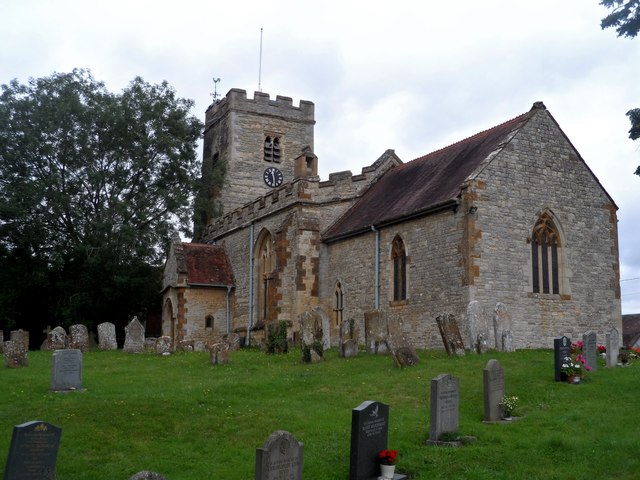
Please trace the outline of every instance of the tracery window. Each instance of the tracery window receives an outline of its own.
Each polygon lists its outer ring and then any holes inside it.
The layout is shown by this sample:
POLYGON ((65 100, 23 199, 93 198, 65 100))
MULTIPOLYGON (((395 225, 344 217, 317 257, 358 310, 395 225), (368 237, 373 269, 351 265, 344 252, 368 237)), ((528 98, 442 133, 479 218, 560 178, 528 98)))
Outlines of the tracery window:
POLYGON ((274 162, 279 163, 281 158, 280 143, 279 137, 266 136, 264 143, 264 160, 270 162, 274 162))
POLYGON ((391 258, 393 266, 393 300, 395 301, 406 300, 407 268, 407 258, 404 243, 400 237, 396 236, 393 240, 391 258))
POLYGON ((531 240, 532 278, 532 289, 533 293, 553 294, 560 294, 560 264, 561 242, 559 232, 550 214, 546 212, 541 214, 533 229, 531 240))

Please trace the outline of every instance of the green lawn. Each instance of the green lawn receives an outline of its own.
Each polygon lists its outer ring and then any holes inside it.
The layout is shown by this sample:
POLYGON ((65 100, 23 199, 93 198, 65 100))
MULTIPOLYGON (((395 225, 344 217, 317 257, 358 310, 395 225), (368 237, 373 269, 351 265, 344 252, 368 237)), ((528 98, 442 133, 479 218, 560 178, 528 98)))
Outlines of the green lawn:
POLYGON ((0 472, 4 470, 13 426, 31 420, 43 420, 63 428, 57 466, 58 480, 126 479, 141 469, 157 471, 171 480, 254 479, 255 451, 274 430, 287 430, 304 444, 304 479, 348 479, 351 410, 367 399, 390 405, 389 447, 400 451, 397 470, 409 474, 411 479, 640 479, 640 439, 638 434, 640 362, 625 368, 606 369, 602 366, 579 386, 554 382, 552 350, 531 350, 451 358, 438 351, 419 351, 421 362, 416 368, 396 369, 390 357, 361 354, 355 359, 340 359, 334 349, 326 353, 326 362, 313 365, 301 364, 299 349, 284 355, 268 355, 254 349, 234 352, 228 365, 210 366, 207 353, 189 353, 163 357, 147 354, 93 351, 83 355, 83 392, 50 394, 51 352, 29 352, 29 367, 18 369, 0 368, 0 472), (461 448, 427 447, 430 381, 440 373, 450 373, 460 379, 460 434, 477 436, 478 442, 461 448), (483 369, 490 358, 497 358, 504 367, 507 393, 518 396, 520 420, 507 424, 483 424, 483 369))

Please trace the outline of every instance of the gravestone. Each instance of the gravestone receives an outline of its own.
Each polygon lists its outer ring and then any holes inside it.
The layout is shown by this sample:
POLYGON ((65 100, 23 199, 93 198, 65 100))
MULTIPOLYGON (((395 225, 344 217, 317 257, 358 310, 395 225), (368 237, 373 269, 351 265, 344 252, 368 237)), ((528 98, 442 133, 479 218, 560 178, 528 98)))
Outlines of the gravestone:
POLYGON ((417 355, 415 350, 405 337, 399 334, 393 334, 388 336, 387 343, 388 347, 393 357, 396 366, 400 367, 413 366, 419 364, 419 358, 417 355))
POLYGON ((172 340, 170 336, 162 336, 157 338, 155 342, 155 350, 156 354, 161 355, 170 355, 172 350, 172 340))
POLYGON ((571 342, 569 338, 565 336, 554 338, 554 359, 555 381, 566 381, 565 375, 562 372, 562 365, 571 359, 571 342))
POLYGON ((500 403, 505 394, 505 389, 504 372, 499 362, 495 358, 488 361, 483 373, 484 399, 484 422, 494 422, 503 419, 503 410, 500 403))
POLYGON ((606 361, 608 369, 617 366, 620 347, 620 339, 618 330, 614 326, 606 335, 606 361))
POLYGON ((28 366, 28 351, 26 350, 22 341, 9 340, 9 341, 4 342, 3 348, 3 352, 5 359, 5 365, 9 368, 19 368, 28 366))
POLYGON ((232 351, 236 351, 240 349, 241 347, 241 338, 239 334, 231 332, 233 333, 228 333, 222 336, 225 343, 229 346, 229 350, 232 351))
POLYGON ((502 347, 501 350, 505 352, 514 352, 515 350, 513 339, 513 336, 511 330, 503 330, 502 333, 502 339, 501 343, 502 347))
POLYGON ((82 324, 75 324, 70 327, 69 334, 69 349, 77 349, 84 353, 88 351, 89 347, 89 337, 88 330, 86 326, 82 324))
POLYGON ((125 341, 123 351, 129 353, 143 353, 145 348, 145 334, 144 327, 138 320, 136 315, 125 328, 125 341))
POLYGON ((583 334, 583 345, 582 352, 586 362, 588 366, 592 368, 592 372, 597 370, 597 360, 598 356, 597 349, 597 338, 596 333, 592 331, 589 331, 583 334))
POLYGON ((20 329, 18 330, 10 332, 10 340, 22 343, 24 351, 29 351, 29 332, 20 329))
POLYGON ((129 480, 166 480, 166 477, 158 473, 150 471, 145 470, 137 473, 129 478, 129 480))
POLYGON ((388 350, 386 342, 388 334, 388 328, 386 318, 381 314, 379 310, 372 310, 364 313, 365 321, 365 340, 367 352, 371 354, 387 354, 388 350))
POLYGON ((98 332, 98 348, 101 350, 116 350, 117 348, 116 332, 115 325, 109 322, 104 322, 99 324, 97 328, 98 332))
POLYGON ((438 444, 444 434, 457 432, 459 424, 459 379, 449 374, 441 374, 431 380, 430 418, 429 439, 427 443, 438 444))
POLYGON ((67 349, 65 350, 55 350, 52 356, 51 381, 50 391, 59 391, 82 390, 82 365, 83 361, 81 349, 67 349))
POLYGON ((358 350, 358 330, 354 319, 348 319, 350 320, 343 321, 340 326, 340 356, 346 358, 357 356, 358 350))
POLYGON ((224 342, 221 342, 208 345, 207 346, 210 356, 210 363, 213 365, 220 365, 229 363, 230 351, 229 343, 224 342))
POLYGON ((341 353, 343 358, 350 358, 358 356, 358 346, 355 340, 351 339, 346 339, 342 344, 341 349, 341 353))
POLYGON ((14 427, 3 480, 56 480, 55 470, 61 434, 62 429, 44 421, 31 421, 14 427))
MULTIPOLYGON (((510 336, 513 329, 511 316, 509 313, 505 304, 501 302, 497 302, 494 308, 493 317, 493 326, 496 349, 506 351, 514 351, 512 350, 504 350, 504 332, 508 331, 510 336)), ((511 338, 510 346, 513 347, 513 338, 511 338)))
POLYGON ((267 439, 263 447, 256 449, 256 469, 255 480, 301 480, 303 467, 303 444, 299 442, 292 434, 286 431, 280 430, 271 434, 267 439))
POLYGON ((468 304, 466 314, 466 320, 463 328, 465 339, 464 343, 474 352, 483 353, 488 350, 488 342, 490 338, 488 323, 482 304, 475 299, 468 304))
POLYGON ((456 319, 453 314, 444 314, 437 317, 436 320, 447 354, 450 355, 464 356, 465 354, 464 344, 460 332, 456 319))
POLYGON ((50 330, 47 334, 47 350, 61 350, 67 348, 67 336, 66 332, 64 328, 60 326, 56 326, 53 330, 50 330))
POLYGON ((311 352, 315 352, 317 356, 322 357, 322 352, 324 351, 323 340, 322 318, 316 310, 310 312, 306 312, 299 316, 299 323, 301 339, 301 344, 303 355, 303 361, 305 361, 305 350, 307 351, 312 362, 315 363, 311 354, 311 352))

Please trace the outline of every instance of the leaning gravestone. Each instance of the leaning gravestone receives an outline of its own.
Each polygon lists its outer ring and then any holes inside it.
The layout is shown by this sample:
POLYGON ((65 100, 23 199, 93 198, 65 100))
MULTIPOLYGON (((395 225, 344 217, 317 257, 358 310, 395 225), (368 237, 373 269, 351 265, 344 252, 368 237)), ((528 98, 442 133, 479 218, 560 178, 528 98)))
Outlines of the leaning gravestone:
POLYGON ((419 359, 414 348, 413 347, 404 336, 397 334, 393 334, 388 336, 387 343, 388 347, 393 357, 396 366, 399 367, 413 366, 419 364, 419 359))
POLYGON ((64 328, 60 326, 56 326, 55 328, 47 333, 47 350, 61 350, 67 348, 67 336, 66 332, 64 328))
POLYGON ((31 421, 14 427, 3 480, 56 480, 55 468, 62 429, 42 421, 31 421))
POLYGON ((554 361, 555 381, 565 381, 566 379, 562 371, 562 365, 571 359, 571 342, 569 338, 565 336, 554 338, 554 361))
POLYGON ((69 349, 65 350, 55 350, 52 356, 51 383, 50 390, 58 392, 67 391, 82 390, 82 352, 78 349, 69 349))
POLYGON ((447 354, 450 356, 454 355, 461 356, 465 355, 464 345, 456 319, 453 314, 444 314, 437 317, 436 320, 447 354))
POLYGON ((116 332, 115 325, 109 322, 104 322, 99 324, 97 328, 98 332, 98 348, 101 350, 116 350, 117 348, 116 332))
POLYGON ((431 381, 430 415, 429 444, 440 444, 443 435, 449 433, 457 433, 459 424, 459 379, 449 374, 440 374, 431 381))
POLYGON ((582 351, 587 365, 591 367, 592 371, 597 371, 597 340, 596 333, 592 331, 589 331, 583 334, 583 347, 582 351))
POLYGON ((372 310, 364 313, 365 321, 365 339, 367 352, 373 354, 387 354, 388 350, 386 342, 388 334, 388 326, 385 317, 381 314, 379 310, 372 310))
POLYGON ((125 341, 123 351, 129 353, 143 353, 145 348, 145 336, 144 327, 135 316, 125 328, 125 341))
POLYGON ((88 351, 89 347, 89 337, 88 330, 86 326, 82 324, 75 324, 70 327, 69 334, 69 349, 77 349, 84 353, 88 351))
POLYGON ((256 449, 256 469, 255 480, 301 480, 303 467, 303 444, 299 442, 292 434, 286 431, 280 430, 271 434, 266 441, 263 447, 256 449))
POLYGON ((28 358, 27 351, 24 346, 24 342, 19 341, 10 340, 4 343, 3 348, 3 352, 5 359, 5 365, 9 368, 18 368, 28 366, 28 358))
POLYGON ((488 361, 483 373, 484 397, 484 422, 494 422, 503 419, 503 411, 500 403, 505 394, 505 389, 504 372, 499 362, 495 358, 488 361))
POLYGON ((618 330, 614 326, 606 335, 606 359, 608 368, 612 368, 617 366, 620 347, 620 339, 618 330))

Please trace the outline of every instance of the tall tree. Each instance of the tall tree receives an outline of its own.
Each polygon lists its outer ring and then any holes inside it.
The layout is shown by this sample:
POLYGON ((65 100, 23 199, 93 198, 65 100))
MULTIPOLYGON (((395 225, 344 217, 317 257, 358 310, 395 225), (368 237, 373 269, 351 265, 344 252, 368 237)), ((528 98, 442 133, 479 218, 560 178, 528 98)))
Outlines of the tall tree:
MULTIPOLYGON (((149 297, 149 285, 157 293, 159 285, 157 269, 164 255, 169 238, 179 230, 189 234, 194 190, 199 171, 196 151, 202 128, 201 122, 189 114, 194 102, 178 97, 167 83, 151 85, 136 77, 120 94, 111 93, 85 69, 68 73, 55 73, 48 77, 32 79, 25 85, 15 80, 1 87, 0 105, 0 259, 19 269, 18 257, 38 266, 48 280, 51 308, 46 313, 51 321, 66 324, 74 322, 93 323, 138 312, 149 297)), ((30 321, 18 315, 14 323, 30 321)))
MULTIPOLYGON (((640 29, 640 0, 601 0, 600 4, 612 10, 612 12, 601 21, 601 29, 615 27, 618 37, 622 36, 632 38, 636 37, 640 29)), ((631 123, 631 127, 629 131, 629 138, 636 141, 640 136, 640 108, 635 108, 628 111, 626 114, 629 118, 631 123)), ((638 166, 635 172, 636 175, 640 175, 640 166, 638 166)))

